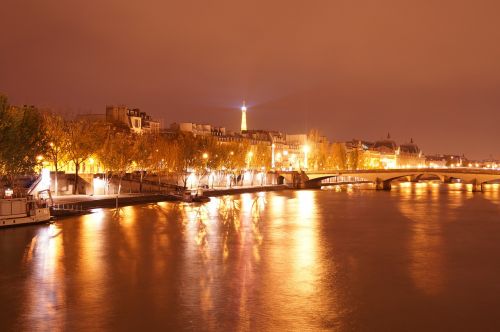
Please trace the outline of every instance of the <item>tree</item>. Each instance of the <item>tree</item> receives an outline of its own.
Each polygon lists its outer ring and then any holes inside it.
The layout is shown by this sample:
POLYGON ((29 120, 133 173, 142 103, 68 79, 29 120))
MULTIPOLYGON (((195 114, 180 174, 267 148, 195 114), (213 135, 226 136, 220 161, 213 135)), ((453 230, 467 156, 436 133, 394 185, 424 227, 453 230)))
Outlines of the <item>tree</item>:
POLYGON ((333 143, 331 147, 331 163, 329 163, 328 168, 332 168, 336 169, 343 170, 347 168, 347 154, 346 149, 344 144, 340 143, 333 143))
POLYGON ((143 186, 143 180, 145 175, 148 170, 152 168, 152 157, 154 138, 152 135, 146 134, 141 135, 132 135, 133 143, 131 148, 132 150, 132 158, 136 168, 140 174, 140 181, 139 190, 142 194, 143 186))
POLYGON ((158 185, 161 186, 161 177, 164 175, 169 175, 172 170, 176 169, 176 163, 179 158, 179 147, 176 140, 171 140, 163 136, 156 136, 153 143, 154 148, 152 153, 151 160, 151 164, 152 170, 156 172, 158 179, 158 185))
POLYGON ((55 114, 47 113, 44 116, 44 127, 48 142, 46 149, 46 159, 50 161, 54 165, 55 173, 55 185, 54 187, 55 195, 58 195, 58 173, 59 169, 68 163, 69 159, 68 152, 70 145, 69 138, 67 132, 67 122, 60 116, 55 114))
POLYGON ((266 169, 271 167, 271 149, 269 145, 263 143, 259 143, 252 146, 252 156, 250 159, 250 168, 259 169, 266 169))
POLYGON ((347 163, 348 169, 355 170, 364 168, 365 161, 365 157, 364 152, 361 148, 353 148, 347 155, 347 163))
POLYGON ((246 156, 249 150, 249 145, 245 142, 228 142, 226 143, 219 143, 218 145, 219 153, 221 157, 221 168, 225 169, 226 175, 227 173, 231 176, 230 183, 230 187, 232 186, 233 182, 236 178, 236 173, 241 169, 245 168, 246 162, 246 156))
POLYGON ((47 144, 47 140, 43 127, 43 121, 42 116, 39 110, 32 106, 24 106, 21 108, 8 105, 7 97, 1 95, 0 100, 0 168, 7 178, 9 184, 15 188, 17 184, 17 179, 19 175, 28 174, 33 174, 36 166, 41 162, 39 156, 44 155, 47 144))
POLYGON ((203 152, 200 151, 200 147, 196 138, 192 134, 188 133, 182 133, 178 135, 177 140, 179 148, 178 159, 175 164, 177 173, 181 178, 185 189, 187 186, 187 180, 190 173, 189 172, 198 168, 202 163, 202 157, 203 152))
POLYGON ((133 140, 130 134, 123 132, 118 132, 111 130, 109 130, 102 146, 98 151, 98 155, 101 162, 106 170, 111 173, 111 176, 117 176, 119 180, 118 185, 118 189, 116 199, 116 207, 118 212, 118 196, 120 195, 122 182, 123 177, 131 170, 133 157, 133 140))
POLYGON ((97 151, 98 147, 102 144, 102 140, 106 132, 105 127, 94 122, 78 120, 79 121, 72 121, 67 124, 68 146, 68 157, 75 167, 75 179, 73 191, 73 195, 77 193, 78 181, 78 175, 81 164, 97 151))

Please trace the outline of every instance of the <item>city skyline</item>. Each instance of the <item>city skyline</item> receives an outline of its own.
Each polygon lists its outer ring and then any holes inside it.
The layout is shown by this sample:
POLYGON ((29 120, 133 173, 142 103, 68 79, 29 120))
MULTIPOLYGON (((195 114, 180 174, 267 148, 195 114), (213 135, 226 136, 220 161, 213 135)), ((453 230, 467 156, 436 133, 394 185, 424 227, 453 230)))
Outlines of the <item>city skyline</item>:
MULTIPOLYGON (((346 143, 357 140, 370 142, 374 142, 388 138, 392 139, 399 144, 413 143, 415 139, 413 136, 392 137, 390 129, 385 134, 382 133, 376 137, 370 137, 362 136, 358 137, 352 136, 350 138, 346 137, 345 139, 334 139, 331 141, 335 142, 346 143)), ((429 156, 448 155, 464 156, 474 160, 490 160, 490 161, 499 159, 492 153, 487 156, 477 157, 473 154, 469 156, 458 148, 451 151, 438 151, 430 149, 425 154, 429 156)), ((181 118, 177 121, 167 121, 163 118, 153 119, 159 122, 162 129, 168 129, 173 125, 180 123, 190 123, 207 124, 216 127, 222 127, 226 128, 226 124, 222 123, 218 123, 202 122, 181 118)), ((76 117, 83 116, 105 116, 102 112, 87 112, 80 110, 75 113, 74 111, 68 113, 60 110, 56 110, 49 108, 45 109, 50 112, 56 111, 55 112, 64 116, 76 117)), ((297 133, 295 132, 291 132, 282 127, 277 128, 269 125, 257 128, 253 128, 252 126, 248 126, 248 130, 257 130, 276 131, 290 134, 297 133)), ((244 113, 245 123, 245 129, 247 125, 246 114, 248 109, 244 99, 237 110, 244 113)), ((242 130, 242 114, 239 114, 240 122, 236 127, 227 127, 230 131, 235 132, 242 130)), ((303 131, 304 134, 308 133, 312 130, 318 130, 318 128, 308 128, 303 131)), ((327 133, 320 131, 319 133, 329 138, 333 137, 327 133)), ((126 108, 130 106, 124 104, 120 104, 117 106, 126 108)), ((142 108, 132 107, 138 111, 142 108)), ((105 108, 110 107, 109 103, 105 108)), ((32 105, 36 107, 38 105, 32 105)))
POLYGON ((492 331, 500 330, 498 315, 500 307, 500 267, 496 253, 500 251, 500 29, 499 0, 377 0, 171 1, 75 0, 3 0, 0 9, 0 272, 0 331, 492 331))

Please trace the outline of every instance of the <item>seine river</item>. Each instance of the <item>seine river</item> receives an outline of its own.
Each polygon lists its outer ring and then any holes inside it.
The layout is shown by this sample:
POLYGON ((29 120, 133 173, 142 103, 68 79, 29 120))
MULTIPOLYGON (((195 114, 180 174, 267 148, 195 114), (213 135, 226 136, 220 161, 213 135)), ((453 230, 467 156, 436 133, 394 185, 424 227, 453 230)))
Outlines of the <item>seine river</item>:
POLYGON ((141 331, 157 330, 228 331, 500 331, 500 190, 493 185, 486 193, 464 192, 460 185, 402 184, 389 192, 351 189, 286 191, 214 198, 204 205, 162 203, 122 208, 118 215, 112 210, 96 210, 94 214, 61 220, 51 225, 30 226, 0 230, 0 331, 69 331, 92 330, 141 331))

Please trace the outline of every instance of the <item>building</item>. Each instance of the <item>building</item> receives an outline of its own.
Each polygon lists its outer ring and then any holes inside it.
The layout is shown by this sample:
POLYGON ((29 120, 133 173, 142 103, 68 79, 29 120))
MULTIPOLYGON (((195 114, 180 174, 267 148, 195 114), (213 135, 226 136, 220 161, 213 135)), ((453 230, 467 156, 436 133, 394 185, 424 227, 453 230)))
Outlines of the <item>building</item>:
POLYGON ((170 126, 170 132, 181 132, 190 133, 196 136, 226 136, 226 129, 223 127, 218 127, 207 124, 199 124, 188 122, 184 122, 180 123, 172 123, 170 126))
POLYGON ((400 149, 394 140, 392 140, 390 134, 388 134, 386 139, 379 140, 374 143, 371 149, 379 153, 380 155, 380 166, 387 169, 396 168, 398 167, 398 158, 400 151, 400 149))
POLYGON ((354 139, 351 141, 345 143, 347 151, 357 151, 359 155, 359 161, 358 168, 365 169, 376 169, 383 168, 387 169, 394 168, 416 168, 426 166, 426 159, 419 147, 411 139, 409 143, 398 145, 391 137, 389 133, 386 138, 373 142, 354 139))
POLYGON ((437 154, 425 156, 425 164, 429 167, 439 168, 444 167, 461 167, 467 164, 464 156, 456 155, 437 154))
POLYGON ((143 112, 136 108, 135 109, 131 109, 125 106, 106 106, 106 112, 105 116, 107 122, 125 126, 132 132, 138 134, 149 133, 154 134, 158 134, 160 130, 160 122, 152 119, 152 117, 143 112))
MULTIPOLYGON (((241 110, 242 114, 241 119, 240 131, 236 132, 228 131, 223 127, 214 126, 209 124, 199 124, 190 122, 172 123, 166 134, 175 135, 180 132, 185 133, 190 133, 196 137, 212 137, 222 144, 235 142, 249 145, 249 159, 256 158, 253 154, 257 153, 270 157, 270 165, 272 169, 292 169, 307 168, 307 153, 306 149, 308 138, 307 134, 288 135, 278 131, 253 129, 248 129, 246 114, 247 108, 244 101, 241 110)), ((321 136, 322 141, 327 138, 321 136)))
POLYGON ((398 168, 415 168, 424 167, 426 164, 426 160, 422 152, 418 146, 414 142, 412 138, 409 143, 402 144, 399 148, 398 163, 398 168))

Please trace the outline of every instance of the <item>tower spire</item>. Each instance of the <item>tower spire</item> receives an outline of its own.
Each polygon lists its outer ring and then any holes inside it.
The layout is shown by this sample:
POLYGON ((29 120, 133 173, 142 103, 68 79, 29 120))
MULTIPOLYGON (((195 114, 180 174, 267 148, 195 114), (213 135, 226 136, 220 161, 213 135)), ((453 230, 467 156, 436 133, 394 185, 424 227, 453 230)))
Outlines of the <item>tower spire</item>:
POLYGON ((242 132, 247 130, 246 113, 247 109, 246 104, 244 99, 241 108, 242 115, 241 120, 241 130, 242 132))

